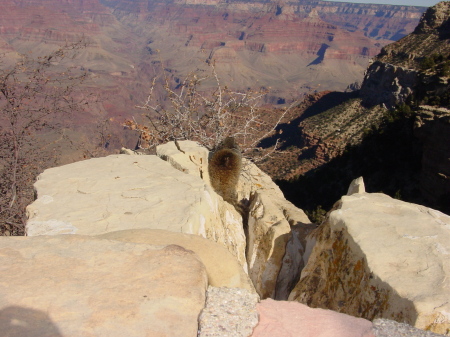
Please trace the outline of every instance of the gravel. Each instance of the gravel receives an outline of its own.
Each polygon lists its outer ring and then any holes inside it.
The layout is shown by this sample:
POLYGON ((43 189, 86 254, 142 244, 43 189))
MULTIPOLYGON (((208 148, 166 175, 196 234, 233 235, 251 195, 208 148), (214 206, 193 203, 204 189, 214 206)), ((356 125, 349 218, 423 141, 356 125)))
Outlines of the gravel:
MULTIPOLYGON (((207 297, 206 304, 199 318, 199 326, 198 337, 246 337, 251 336, 254 328, 258 323, 258 314, 256 308, 259 299, 258 295, 247 290, 238 288, 218 288, 209 286, 207 293, 207 297)), ((446 335, 437 334, 429 331, 418 329, 405 323, 401 323, 386 319, 375 319, 373 322, 373 332, 376 337, 445 337, 446 335)))
POLYGON ((438 334, 428 331, 421 330, 409 325, 405 323, 401 323, 394 321, 386 319, 375 319, 373 322, 374 327, 373 330, 376 337, 435 337, 446 336, 444 335, 438 334))
POLYGON ((199 320, 199 328, 198 337, 205 337, 215 336, 226 337, 247 337, 251 335, 254 327, 258 324, 258 314, 256 308, 259 298, 257 294, 251 293, 245 289, 235 288, 219 288, 208 286, 206 305, 201 314, 199 320))

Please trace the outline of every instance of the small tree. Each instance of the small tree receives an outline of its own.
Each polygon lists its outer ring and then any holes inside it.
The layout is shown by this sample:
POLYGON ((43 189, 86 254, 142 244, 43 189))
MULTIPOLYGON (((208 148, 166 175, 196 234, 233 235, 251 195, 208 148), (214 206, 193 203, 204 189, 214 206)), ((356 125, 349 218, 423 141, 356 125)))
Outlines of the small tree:
POLYGON ((421 61, 420 64, 420 66, 422 70, 426 70, 434 68, 435 64, 434 58, 432 57, 425 56, 421 61))
POLYGON ((37 148, 36 138, 38 134, 47 131, 56 126, 55 117, 59 115, 68 115, 85 103, 85 100, 74 95, 80 84, 86 79, 86 73, 79 71, 70 65, 70 59, 74 57, 79 49, 87 45, 82 41, 76 43, 66 45, 45 56, 33 57, 29 54, 19 55, 18 60, 10 66, 5 66, 6 58, 2 59, 0 73, 0 171, 1 175, 0 184, 0 233, 4 235, 23 235, 26 217, 25 208, 33 199, 33 189, 32 184, 37 174, 55 162, 54 154, 46 153, 37 148))
POLYGON ((256 151, 262 159, 268 152, 262 154, 261 149, 257 147, 258 143, 273 132, 288 110, 287 108, 272 126, 264 120, 259 107, 260 101, 267 91, 234 91, 226 86, 222 86, 212 62, 210 65, 211 75, 200 77, 195 73, 191 73, 182 81, 172 88, 168 75, 164 77, 162 85, 167 101, 160 100, 155 97, 155 90, 158 81, 154 77, 146 102, 138 108, 148 111, 145 115, 147 123, 140 123, 134 119, 126 121, 125 126, 140 133, 139 147, 148 150, 168 141, 193 140, 198 142, 210 150, 214 148, 227 136, 235 136, 244 154, 254 158, 256 151), (214 82, 214 89, 208 93, 200 90, 203 83, 211 78, 214 82))

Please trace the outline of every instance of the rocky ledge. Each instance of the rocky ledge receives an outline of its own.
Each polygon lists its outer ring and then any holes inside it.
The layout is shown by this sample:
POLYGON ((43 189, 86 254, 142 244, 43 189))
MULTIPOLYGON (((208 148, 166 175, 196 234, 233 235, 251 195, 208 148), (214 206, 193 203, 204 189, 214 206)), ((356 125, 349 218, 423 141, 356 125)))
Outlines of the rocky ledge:
POLYGON ((312 225, 303 212, 285 200, 277 186, 253 164, 246 162, 238 186, 239 199, 246 202, 248 208, 243 217, 210 188, 208 173, 208 151, 193 142, 180 142, 181 152, 173 143, 158 147, 158 156, 118 155, 95 159, 50 169, 44 172, 36 183, 37 199, 28 209, 27 237, 0 237, 0 268, 2 275, 0 286, 0 330, 11 336, 222 336, 309 336, 401 336, 402 331, 414 331, 415 336, 436 336, 435 332, 450 335, 449 299, 450 283, 450 217, 429 208, 392 199, 382 194, 365 193, 362 179, 357 180, 320 226, 312 225), (410 324, 404 325, 389 321, 371 321, 376 318, 383 318, 410 324))

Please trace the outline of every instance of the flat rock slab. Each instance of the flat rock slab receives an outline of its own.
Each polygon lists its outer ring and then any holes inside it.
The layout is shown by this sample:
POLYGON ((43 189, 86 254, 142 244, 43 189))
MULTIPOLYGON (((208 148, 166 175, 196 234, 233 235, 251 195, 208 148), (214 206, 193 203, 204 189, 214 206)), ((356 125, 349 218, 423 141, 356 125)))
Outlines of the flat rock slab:
POLYGON ((380 317, 407 323, 418 328, 442 334, 448 333, 450 325, 450 217, 440 212, 420 205, 404 202, 379 193, 359 193, 348 196, 344 196, 329 215, 328 219, 317 229, 315 235, 317 242, 297 285, 291 293, 289 299, 296 300, 314 307, 322 307, 369 319, 380 317))
POLYGON ((219 244, 210 240, 201 237, 196 235, 172 232, 156 229, 136 229, 132 230, 126 230, 113 232, 104 234, 98 237, 126 242, 143 243, 153 245, 177 245, 194 252, 200 259, 205 266, 208 276, 208 284, 213 287, 242 288, 254 293, 255 290, 248 276, 237 260, 226 248, 219 244))
POLYGON ((206 236, 205 231, 205 213, 211 212, 213 205, 205 183, 197 177, 183 173, 174 168, 167 162, 155 156, 112 155, 107 157, 97 158, 49 169, 40 175, 35 185, 38 197, 27 209, 29 219, 26 226, 27 236, 41 235, 74 234, 95 235, 118 230, 141 228, 157 228, 206 236))
POLYGON ((198 317, 205 303, 205 294, 207 286, 206 269, 194 253, 176 245, 163 247, 121 242, 76 235, 19 237, 0 238, 0 336, 52 336, 115 337, 197 336, 198 317))
POLYGON ((314 309, 300 303, 283 301, 275 301, 271 299, 266 299, 257 304, 257 309, 260 321, 250 337, 288 337, 292 336, 299 337, 374 337, 372 330, 372 324, 370 321, 335 312, 330 310, 318 309, 314 309))

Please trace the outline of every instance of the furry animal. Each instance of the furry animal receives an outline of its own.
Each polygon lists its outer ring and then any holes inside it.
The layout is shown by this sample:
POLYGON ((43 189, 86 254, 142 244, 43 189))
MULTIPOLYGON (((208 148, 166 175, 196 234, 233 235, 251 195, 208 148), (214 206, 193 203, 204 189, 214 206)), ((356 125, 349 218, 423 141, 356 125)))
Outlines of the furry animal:
POLYGON ((237 186, 242 166, 242 156, 240 148, 236 143, 234 137, 227 137, 220 143, 210 157, 208 167, 211 185, 216 192, 223 197, 224 200, 236 206, 238 204, 236 188, 237 186))

